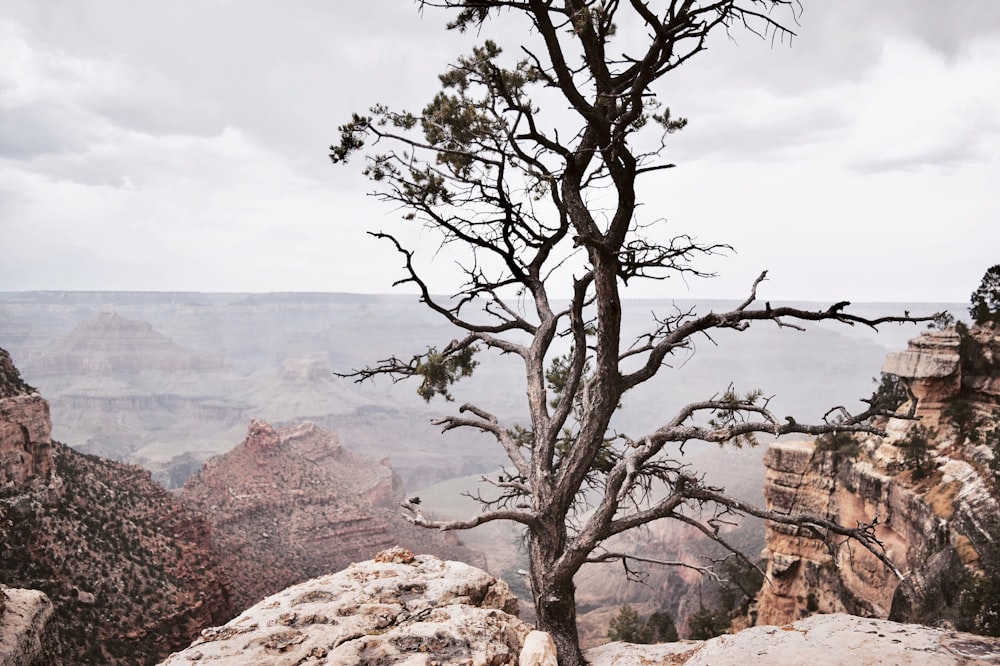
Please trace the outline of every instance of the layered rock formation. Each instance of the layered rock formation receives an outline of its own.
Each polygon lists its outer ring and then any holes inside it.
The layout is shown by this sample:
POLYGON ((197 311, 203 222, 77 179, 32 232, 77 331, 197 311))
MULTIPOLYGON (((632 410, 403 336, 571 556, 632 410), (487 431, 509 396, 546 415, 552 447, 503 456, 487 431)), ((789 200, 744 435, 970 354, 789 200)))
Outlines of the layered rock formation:
POLYGON ((516 618, 517 602, 505 583, 480 570, 460 562, 444 561, 425 555, 417 556, 399 547, 379 553, 374 560, 354 564, 342 571, 292 586, 256 604, 222 627, 205 630, 195 643, 164 661, 163 666, 211 663, 219 666, 265 663, 277 666, 307 663, 335 665, 358 664, 417 664, 502 666, 517 664, 524 642, 532 627, 516 618))
POLYGON ((913 421, 889 419, 886 438, 856 438, 857 453, 819 449, 815 442, 773 443, 766 455, 765 495, 770 508, 787 513, 807 512, 833 519, 848 526, 875 522, 875 533, 885 546, 885 553, 904 576, 902 581, 865 549, 854 543, 833 543, 814 530, 767 524, 766 552, 770 582, 760 594, 757 623, 782 624, 816 612, 846 612, 871 617, 975 627, 977 608, 969 608, 962 596, 981 576, 995 576, 996 541, 1000 533, 1000 505, 990 464, 996 454, 972 428, 992 432, 998 425, 990 419, 1000 402, 1000 340, 995 329, 983 327, 963 337, 953 331, 925 333, 910 343, 908 350, 888 355, 883 371, 902 377, 918 400, 916 413, 921 427, 928 427, 926 473, 916 473, 900 448, 916 427, 913 421))
MULTIPOLYGON (((409 355, 451 339, 455 332, 413 297, 315 293, 233 294, 177 292, 75 292, 0 293, 0 345, 14 353, 28 382, 38 387, 51 403, 55 439, 83 451, 143 465, 168 487, 179 488, 193 464, 225 451, 241 439, 251 416, 279 425, 308 420, 337 433, 350 449, 378 457, 387 456, 412 492, 460 476, 493 472, 507 460, 492 438, 469 431, 453 431, 444 436, 429 422, 446 414, 448 405, 423 403, 411 383, 371 382, 357 384, 332 374, 366 366, 390 353, 409 355), (224 369, 214 366, 213 359, 224 359, 224 369)), ((759 386, 776 395, 771 407, 802 419, 818 418, 833 401, 866 391, 873 367, 902 329, 889 329, 869 338, 861 331, 819 326, 803 337, 772 327, 755 328, 731 337, 724 330, 710 353, 700 352, 643 390, 631 393, 616 416, 615 427, 626 433, 655 430, 664 411, 716 393, 728 385, 759 386)), ((523 421, 524 370, 513 358, 484 355, 475 376, 461 382, 461 400, 477 403, 505 422, 523 421)), ((624 329, 631 335, 646 331, 651 311, 673 312, 674 301, 623 302, 624 329)), ((915 313, 939 311, 939 305, 900 304, 915 313)), ((718 304, 677 301, 677 307, 710 310, 718 304)), ((729 449, 705 469, 728 468, 729 449)), ((858 314, 883 314, 884 306, 860 306, 858 314)), ((759 494, 761 473, 746 481, 759 494)), ((761 470, 756 463, 742 468, 749 474, 761 470)))
POLYGON ((396 503, 402 499, 401 483, 386 462, 356 454, 343 448, 335 436, 308 422, 276 429, 266 422, 252 419, 245 440, 228 453, 209 460, 201 470, 187 480, 182 495, 186 503, 195 508, 210 522, 232 585, 233 600, 238 607, 245 607, 288 586, 348 565, 396 543, 404 543, 417 550, 477 562, 477 554, 457 545, 456 536, 413 527, 402 518, 396 503))
POLYGON ((51 475, 54 465, 51 452, 51 428, 48 405, 35 390, 24 382, 7 352, 0 348, 0 493, 10 493, 22 490, 31 482, 44 484, 51 475))
POLYGON ((3 454, 4 483, 0 487, 0 585, 43 591, 51 601, 51 617, 43 644, 42 663, 107 664, 135 664, 154 659, 189 641, 204 626, 224 620, 232 614, 225 582, 214 556, 206 523, 184 507, 141 468, 83 455, 49 439, 48 408, 43 399, 26 386, 4 352, 0 354, 0 385, 6 394, 0 400, 0 450, 3 454))
POLYGON ((201 433, 203 442, 197 450, 203 460, 214 447, 212 433, 243 421, 245 405, 236 400, 220 400, 218 396, 235 393, 240 386, 239 377, 218 357, 190 352, 158 332, 147 322, 131 319, 110 311, 80 322, 68 332, 52 340, 43 350, 32 349, 21 362, 26 375, 45 390, 52 403, 56 436, 79 450, 124 461, 143 448, 168 449, 167 461, 159 455, 151 468, 168 467, 173 442, 188 440, 201 433))

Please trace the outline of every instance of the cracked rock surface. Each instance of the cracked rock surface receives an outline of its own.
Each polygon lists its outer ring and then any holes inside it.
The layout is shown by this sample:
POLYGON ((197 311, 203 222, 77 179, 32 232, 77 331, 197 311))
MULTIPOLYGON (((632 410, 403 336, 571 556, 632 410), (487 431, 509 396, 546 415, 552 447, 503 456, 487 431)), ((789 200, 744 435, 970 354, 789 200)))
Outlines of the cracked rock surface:
POLYGON ((911 624, 905 624, 841 614, 818 615, 784 626, 760 626, 701 642, 686 641, 659 645, 635 645, 612 643, 591 650, 586 654, 592 666, 747 666, 753 664, 766 664, 770 666, 799 666, 806 664, 829 666, 982 666, 1000 664, 1000 639, 986 637, 911 624))
POLYGON ((272 664, 277 666, 296 664, 383 664, 503 666, 516 664, 524 639, 533 627, 516 618, 517 601, 505 583, 483 571, 460 562, 444 561, 428 555, 412 556, 401 548, 380 553, 375 560, 353 564, 345 570, 292 586, 256 604, 222 627, 207 629, 190 647, 169 657, 162 666, 209 663, 217 665, 272 664))

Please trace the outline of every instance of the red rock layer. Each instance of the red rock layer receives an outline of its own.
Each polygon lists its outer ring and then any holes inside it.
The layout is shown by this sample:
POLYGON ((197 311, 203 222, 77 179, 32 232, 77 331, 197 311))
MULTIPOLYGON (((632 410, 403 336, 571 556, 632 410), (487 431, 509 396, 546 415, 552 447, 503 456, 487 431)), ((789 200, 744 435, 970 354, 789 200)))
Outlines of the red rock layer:
POLYGON ((413 527, 402 519, 395 504, 401 497, 400 482, 387 463, 345 450, 335 436, 308 422, 276 429, 261 420, 251 420, 246 439, 227 454, 209 460, 201 470, 187 480, 182 494, 186 502, 197 508, 211 524, 232 585, 234 604, 244 608, 285 587, 371 557, 376 552, 400 542, 415 551, 479 561, 475 554, 456 546, 454 537, 413 527))

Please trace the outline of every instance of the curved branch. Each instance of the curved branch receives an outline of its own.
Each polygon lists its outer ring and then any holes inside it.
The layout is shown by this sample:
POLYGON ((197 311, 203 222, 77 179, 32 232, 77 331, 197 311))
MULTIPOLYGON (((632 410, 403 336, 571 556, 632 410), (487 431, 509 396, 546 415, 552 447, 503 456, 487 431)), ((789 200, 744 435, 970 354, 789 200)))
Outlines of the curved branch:
POLYGON ((725 582, 715 570, 708 566, 697 565, 682 561, 665 560, 625 553, 603 552, 595 556, 588 557, 584 563, 606 563, 616 561, 621 561, 626 570, 627 575, 631 573, 626 562, 633 561, 664 566, 678 567, 691 569, 720 582, 725 582))
POLYGON ((749 515, 779 523, 814 529, 818 533, 832 533, 858 542, 868 550, 900 580, 906 578, 885 553, 885 546, 875 535, 875 528, 878 523, 878 516, 868 523, 859 522, 858 526, 854 528, 845 527, 836 522, 823 517, 809 514, 785 514, 771 510, 762 509, 712 489, 699 486, 686 489, 685 494, 687 498, 705 501, 709 501, 749 515))
POLYGON ((507 520, 517 522, 532 527, 537 525, 539 518, 536 514, 527 510, 517 509, 502 509, 485 511, 467 520, 434 520, 425 518, 417 505, 409 499, 398 504, 406 511, 402 516, 413 525, 444 531, 470 529, 480 525, 499 520, 507 520))

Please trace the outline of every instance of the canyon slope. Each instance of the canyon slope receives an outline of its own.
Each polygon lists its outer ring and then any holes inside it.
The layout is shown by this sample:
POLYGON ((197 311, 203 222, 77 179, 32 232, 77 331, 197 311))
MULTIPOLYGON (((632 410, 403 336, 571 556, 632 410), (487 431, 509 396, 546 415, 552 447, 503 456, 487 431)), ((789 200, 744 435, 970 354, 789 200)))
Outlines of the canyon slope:
POLYGON ((48 403, 22 379, 6 351, 0 349, 0 585, 43 592, 52 604, 42 643, 42 663, 123 664, 148 663, 190 641, 204 626, 223 621, 233 614, 225 577, 214 557, 207 524, 180 503, 141 468, 81 454, 51 439, 48 403))
POLYGON ((889 354, 882 369, 901 378, 917 401, 915 420, 890 419, 883 424, 889 436, 841 439, 837 445, 821 442, 774 443, 767 452, 765 495, 770 508, 784 512, 808 512, 835 519, 845 525, 871 524, 891 561, 902 574, 902 580, 858 544, 829 544, 814 530, 768 524, 765 543, 771 584, 764 587, 758 602, 757 623, 781 624, 815 613, 847 612, 868 617, 950 626, 997 635, 1000 625, 995 617, 1000 601, 997 586, 1000 556, 1000 332, 994 326, 927 332, 911 341, 907 350, 889 354))

